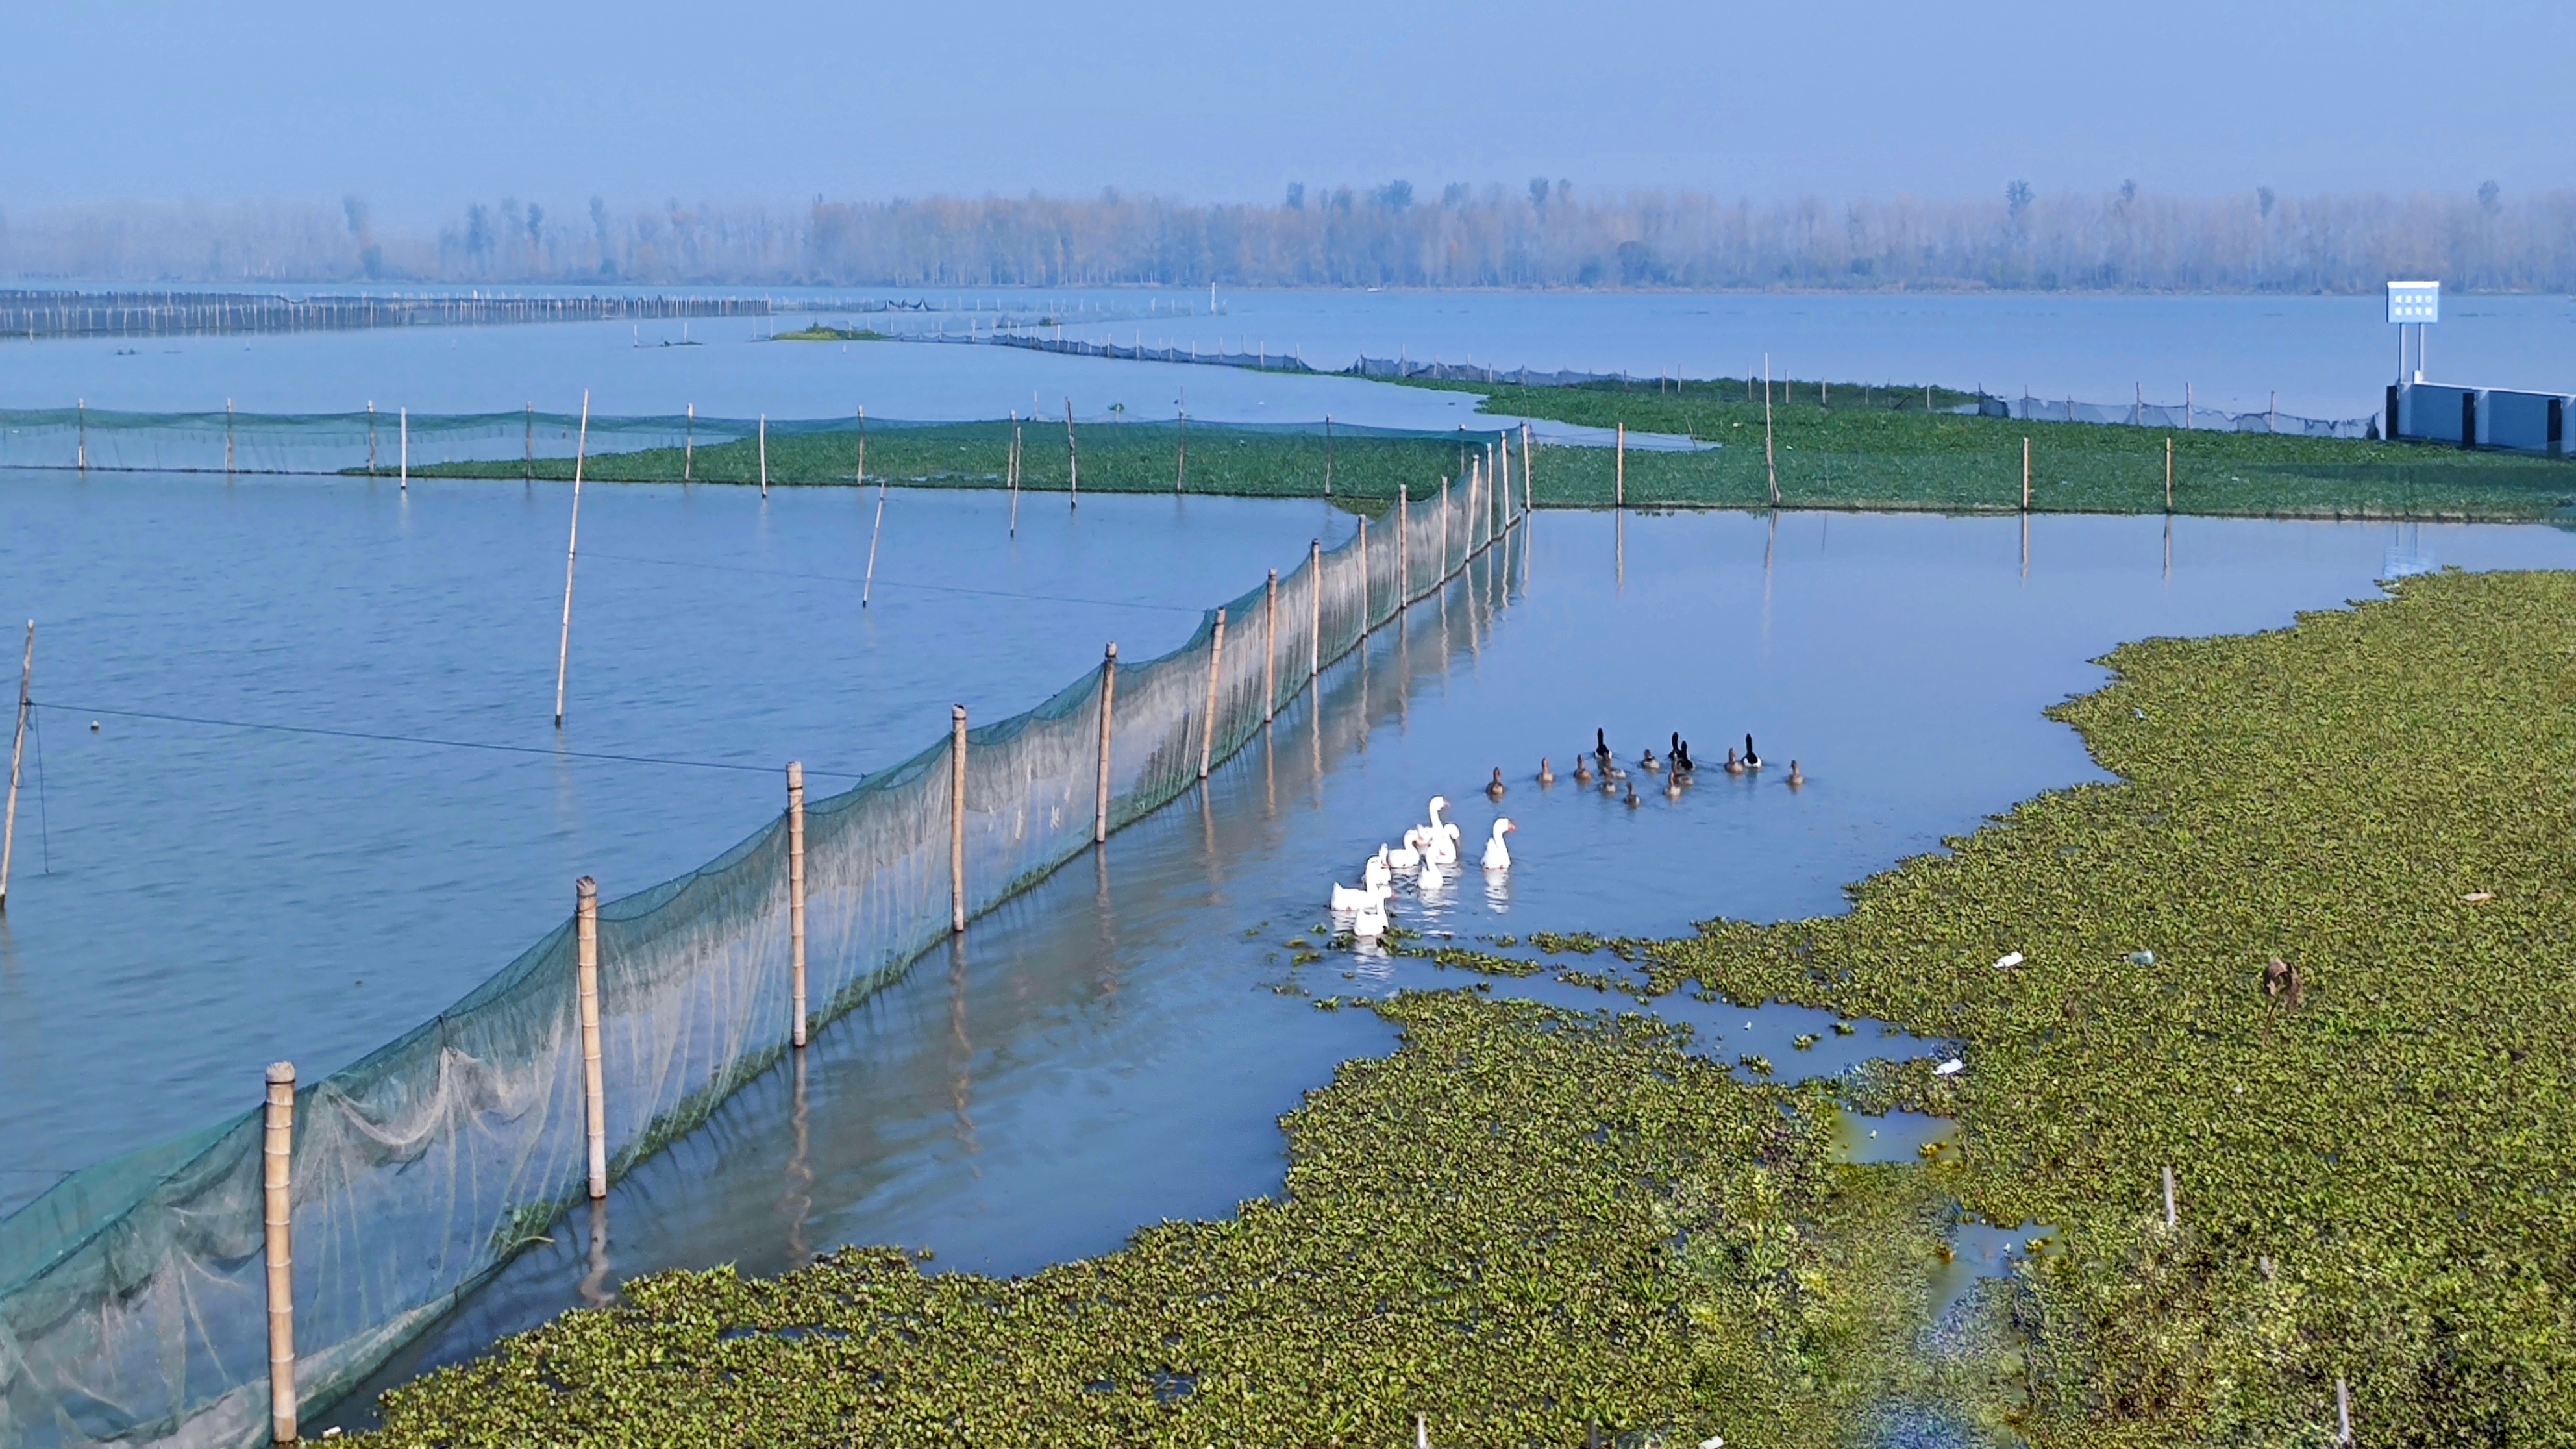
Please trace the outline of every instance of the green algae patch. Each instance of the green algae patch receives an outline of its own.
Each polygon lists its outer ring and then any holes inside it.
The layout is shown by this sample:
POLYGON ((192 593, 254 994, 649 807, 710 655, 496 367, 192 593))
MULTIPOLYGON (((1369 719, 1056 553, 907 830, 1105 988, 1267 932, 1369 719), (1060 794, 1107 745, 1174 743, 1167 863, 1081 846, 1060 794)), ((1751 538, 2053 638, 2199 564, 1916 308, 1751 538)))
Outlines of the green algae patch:
MULTIPOLYGON (((1160 1224, 1118 1252, 1010 1280, 930 1274, 903 1252, 851 1249, 774 1280, 680 1272, 629 1283, 620 1305, 576 1312, 387 1395, 380 1444, 1390 1444, 1409 1441, 1419 1413, 1438 1444, 1580 1443, 1596 1424, 1605 1440, 1830 1445, 1848 1441, 1892 1400, 1950 1390, 1908 1350, 1930 1303, 1951 1207, 1938 1169, 1837 1165, 1830 1088, 1747 1089, 1684 1050, 1687 1033, 1643 1015, 1574 1015, 1443 991, 1378 1004, 1403 1030, 1392 1057, 1350 1062, 1284 1122, 1292 1152, 1286 1192, 1219 1222, 1160 1224)), ((1978 1383, 2012 1378, 1980 1355, 1978 1383)))
POLYGON ((2052 794, 1861 887, 1848 917, 1755 928, 1729 923, 1656 950, 1658 982, 1823 1005, 1966 1043, 1961 1073, 1880 1075, 1869 1096, 1957 1118, 1955 1149, 1941 1154, 1965 1205, 1990 1221, 2063 1224, 2067 1249, 2026 1274, 2031 1400, 2019 1426, 2035 1443, 2323 1443, 2345 1377, 2361 1443, 2562 1441, 2576 1398, 2576 1091, 2568 1049, 2576 1019, 2576 574, 2447 574, 2407 580, 2396 596, 2255 637, 2134 642, 2108 656, 2117 682, 2056 710, 2123 781, 2052 794), (2178 1226, 2165 1229, 2162 1173, 2175 1171, 2178 1226))

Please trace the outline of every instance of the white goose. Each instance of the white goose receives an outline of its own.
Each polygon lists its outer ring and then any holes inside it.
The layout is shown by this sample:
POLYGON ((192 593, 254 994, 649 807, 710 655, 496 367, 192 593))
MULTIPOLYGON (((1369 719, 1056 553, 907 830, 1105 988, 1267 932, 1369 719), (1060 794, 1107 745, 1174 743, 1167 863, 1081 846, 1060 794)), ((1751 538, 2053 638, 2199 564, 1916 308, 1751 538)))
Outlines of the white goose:
POLYGON ((1386 893, 1386 888, 1381 886, 1369 886, 1361 888, 1352 888, 1336 883, 1333 887, 1331 899, 1331 909, 1338 911, 1357 911, 1382 901, 1386 893))
POLYGON ((1454 865, 1458 859, 1459 830, 1456 826, 1441 820, 1441 813, 1450 803, 1442 796, 1433 796, 1428 805, 1430 820, 1427 837, 1422 846, 1426 863, 1441 866, 1454 865))
POLYGON ((1419 848, 1420 828, 1408 829, 1403 837, 1402 844, 1386 852, 1386 858, 1391 868, 1399 870, 1412 870, 1422 865, 1422 855, 1419 848))
POLYGON ((1385 904, 1386 892, 1382 889, 1369 894, 1367 901, 1354 912, 1351 931, 1355 938, 1370 939, 1382 936, 1388 928, 1388 917, 1385 904))
POLYGON ((1363 884, 1366 889, 1383 890, 1391 886, 1392 870, 1389 847, 1382 844, 1376 853, 1364 863, 1363 884))
POLYGON ((1517 828, 1509 818, 1498 818, 1493 824, 1491 836, 1482 856, 1482 868, 1488 871, 1508 871, 1511 865, 1511 858, 1503 838, 1505 834, 1517 828))

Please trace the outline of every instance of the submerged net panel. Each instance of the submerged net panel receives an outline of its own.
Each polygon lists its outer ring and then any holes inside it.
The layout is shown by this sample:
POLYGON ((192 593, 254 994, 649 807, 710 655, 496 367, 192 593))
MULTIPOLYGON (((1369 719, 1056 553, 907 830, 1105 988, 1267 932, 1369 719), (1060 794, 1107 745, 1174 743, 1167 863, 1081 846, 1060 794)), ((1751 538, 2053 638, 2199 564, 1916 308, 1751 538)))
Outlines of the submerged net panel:
MULTIPOLYGON (((335 1399, 553 1226, 586 1193, 587 1157, 575 926, 567 921, 440 1016, 298 1093, 292 1166, 298 1392, 307 1406, 335 1399)), ((113 1443, 248 1447, 268 1434, 260 1114, 257 1110, 79 1172, 0 1223, 0 1443, 37 1446, 113 1443)), ((1035 709, 969 733, 961 818, 949 739, 806 809, 808 1021, 818 1026, 856 1005, 951 931, 952 849, 963 858, 966 913, 987 911, 1088 847, 1098 803, 1104 671, 1091 670, 1035 709)), ((599 905, 598 934, 607 1149, 614 1177, 692 1127, 789 1049, 794 1024, 787 826, 782 816, 689 874, 599 905)), ((1404 606, 1459 570, 1489 530, 1480 495, 1454 489, 1389 513, 1278 581, 1275 610, 1267 580, 1226 603, 1221 651, 1212 610, 1180 649, 1117 670, 1111 713, 1110 826, 1149 814, 1260 733, 1264 719, 1404 606), (1446 566, 1416 564, 1400 583, 1398 568, 1415 535, 1450 538, 1446 566)))

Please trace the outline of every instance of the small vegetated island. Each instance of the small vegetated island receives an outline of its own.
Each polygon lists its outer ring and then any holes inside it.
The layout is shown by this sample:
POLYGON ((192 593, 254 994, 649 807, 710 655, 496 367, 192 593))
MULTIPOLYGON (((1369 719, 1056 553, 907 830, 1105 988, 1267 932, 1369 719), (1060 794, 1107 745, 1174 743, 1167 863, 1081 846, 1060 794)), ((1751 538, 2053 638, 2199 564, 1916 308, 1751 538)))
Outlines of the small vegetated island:
MULTIPOLYGON (((1313 497, 1328 491, 1364 510, 1460 476, 1503 419, 1526 417, 1691 440, 1685 449, 1543 444, 1531 470, 1532 499, 1540 507, 1772 507, 1814 508, 2019 511, 2027 439, 2032 510, 2047 512, 2180 513, 2293 517, 2522 520, 2567 516, 2576 506, 2576 462, 2434 444, 2004 419, 1956 413, 1976 396, 1940 388, 1779 381, 1766 411, 1759 381, 1718 380, 1541 386, 1414 381, 1402 385, 1470 394, 1477 405, 1470 432, 1458 439, 1348 427, 1257 426, 1165 420, 1080 424, 1074 444, 1082 490, 1313 497)), ((1008 483, 1015 437, 1023 489, 1064 492, 1072 476, 1063 418, 877 426, 866 430, 867 478, 917 486, 998 487, 1008 483)), ((605 481, 760 482, 764 444, 730 437, 697 445, 600 452, 588 459, 586 476, 605 481)), ((859 424, 770 425, 765 474, 772 485, 849 483, 857 476, 859 424)), ((414 469, 425 475, 570 478, 573 460, 503 458, 414 469)), ((870 334, 820 328, 781 337, 864 338, 870 334)))
POLYGON ((2576 1142, 2567 1131, 2576 1022, 2576 574, 2440 574, 2273 634, 2123 645, 2112 685, 2057 709, 2119 780, 2050 794, 1857 887, 1849 914, 1764 927, 1711 921, 1696 936, 1632 947, 1611 969, 1648 1007, 1583 1017, 1460 991, 1409 994, 1374 1007, 1403 1027, 1392 1056, 1348 1063, 1289 1118, 1287 1191, 1222 1221, 1152 1226, 1118 1252, 1010 1280, 938 1272, 899 1251, 855 1247, 772 1281, 722 1271, 661 1275, 387 1395, 383 1444, 1401 1444, 1421 1417, 1436 1444, 1645 1444, 1820 1445, 1922 1440, 2060 1445, 2327 1444, 2344 1382, 2359 1443, 2556 1443, 2576 1402, 2576 1142), (1965 1070, 1941 1077, 1921 1060, 1793 1086, 1735 1076, 1654 1015, 1651 998, 1681 989, 1814 1003, 1958 1043, 1965 1070), (1959 1216, 2059 1225, 2056 1245, 1936 1312, 1946 1227, 1959 1216), (1953 1117, 1957 1134, 1922 1163, 1846 1165, 1833 1152, 1838 1112, 1897 1105, 1953 1117))

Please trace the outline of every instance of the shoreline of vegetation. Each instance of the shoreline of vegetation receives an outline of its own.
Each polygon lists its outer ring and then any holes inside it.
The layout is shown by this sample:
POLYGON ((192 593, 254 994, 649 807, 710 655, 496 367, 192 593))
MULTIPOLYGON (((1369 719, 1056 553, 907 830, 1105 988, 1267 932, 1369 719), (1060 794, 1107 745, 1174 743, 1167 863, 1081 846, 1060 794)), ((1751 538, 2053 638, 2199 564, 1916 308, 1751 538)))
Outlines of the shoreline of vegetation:
POLYGON ((1819 1448, 1940 1428, 1956 1440, 2044 1446, 2328 1442, 2342 1379, 2361 1443, 2544 1441, 2576 1398, 2576 1146, 2559 1130, 2576 1078, 2561 1046, 2576 1026, 2576 909, 2564 839, 2576 788, 2576 573, 2446 573, 2269 634, 2121 645, 2112 684, 2054 709, 2119 780, 2049 793, 1855 888, 1849 914, 1762 926, 1723 921, 1635 953, 1633 990, 1798 1001, 1964 1043, 1964 1072, 1937 1078, 1921 1060, 1798 1085, 1739 1080, 1650 1014, 1576 1016, 1463 992, 1410 993, 1375 1006, 1403 1029, 1394 1055, 1346 1063, 1290 1117, 1287 1190, 1221 1221, 1147 1227, 1125 1249, 1011 1280, 926 1272, 902 1252, 853 1248, 772 1280, 677 1272, 629 1283, 619 1306, 576 1311, 387 1395, 381 1445, 688 1442, 1400 1443, 1422 1414, 1435 1443, 1692 1443, 1708 1435, 1819 1448), (2062 1243, 1935 1319, 1931 1285, 1958 1215, 2060 1224, 2062 1243), (1840 1165, 1830 1148, 1839 1109, 1898 1105, 1952 1118, 1957 1135, 1922 1165, 1840 1165), (2160 1176, 2177 1173, 2178 1224, 2164 1225, 2160 1176))
MULTIPOLYGON (((2443 521, 2576 520, 2576 462, 2427 444, 1988 418, 1945 411, 1971 394, 1918 389, 1782 383, 1769 413, 1740 380, 1547 387, 1414 381, 1402 385, 1478 395, 1479 416, 1493 423, 1524 416, 1580 426, 1691 438, 1690 450, 1615 447, 1541 442, 1528 489, 1537 508, 1826 509, 1978 513, 2021 512, 2026 439, 2032 512, 2443 521)), ((1077 430, 1081 489, 1094 492, 1345 498, 1364 510, 1458 477, 1494 430, 1446 435, 1140 421, 1084 424, 1077 430)), ((867 481, 921 487, 1007 487, 1015 426, 1023 441, 1020 486, 1030 492, 1066 492, 1071 471, 1060 425, 1037 421, 885 425, 867 434, 867 481)), ((590 455, 584 476, 602 482, 760 483, 764 473, 760 443, 748 439, 590 455)), ((770 433, 765 474, 771 486, 848 485, 857 479, 859 430, 850 426, 770 433)), ((464 461, 414 468, 423 477, 571 478, 572 459, 464 461)))

